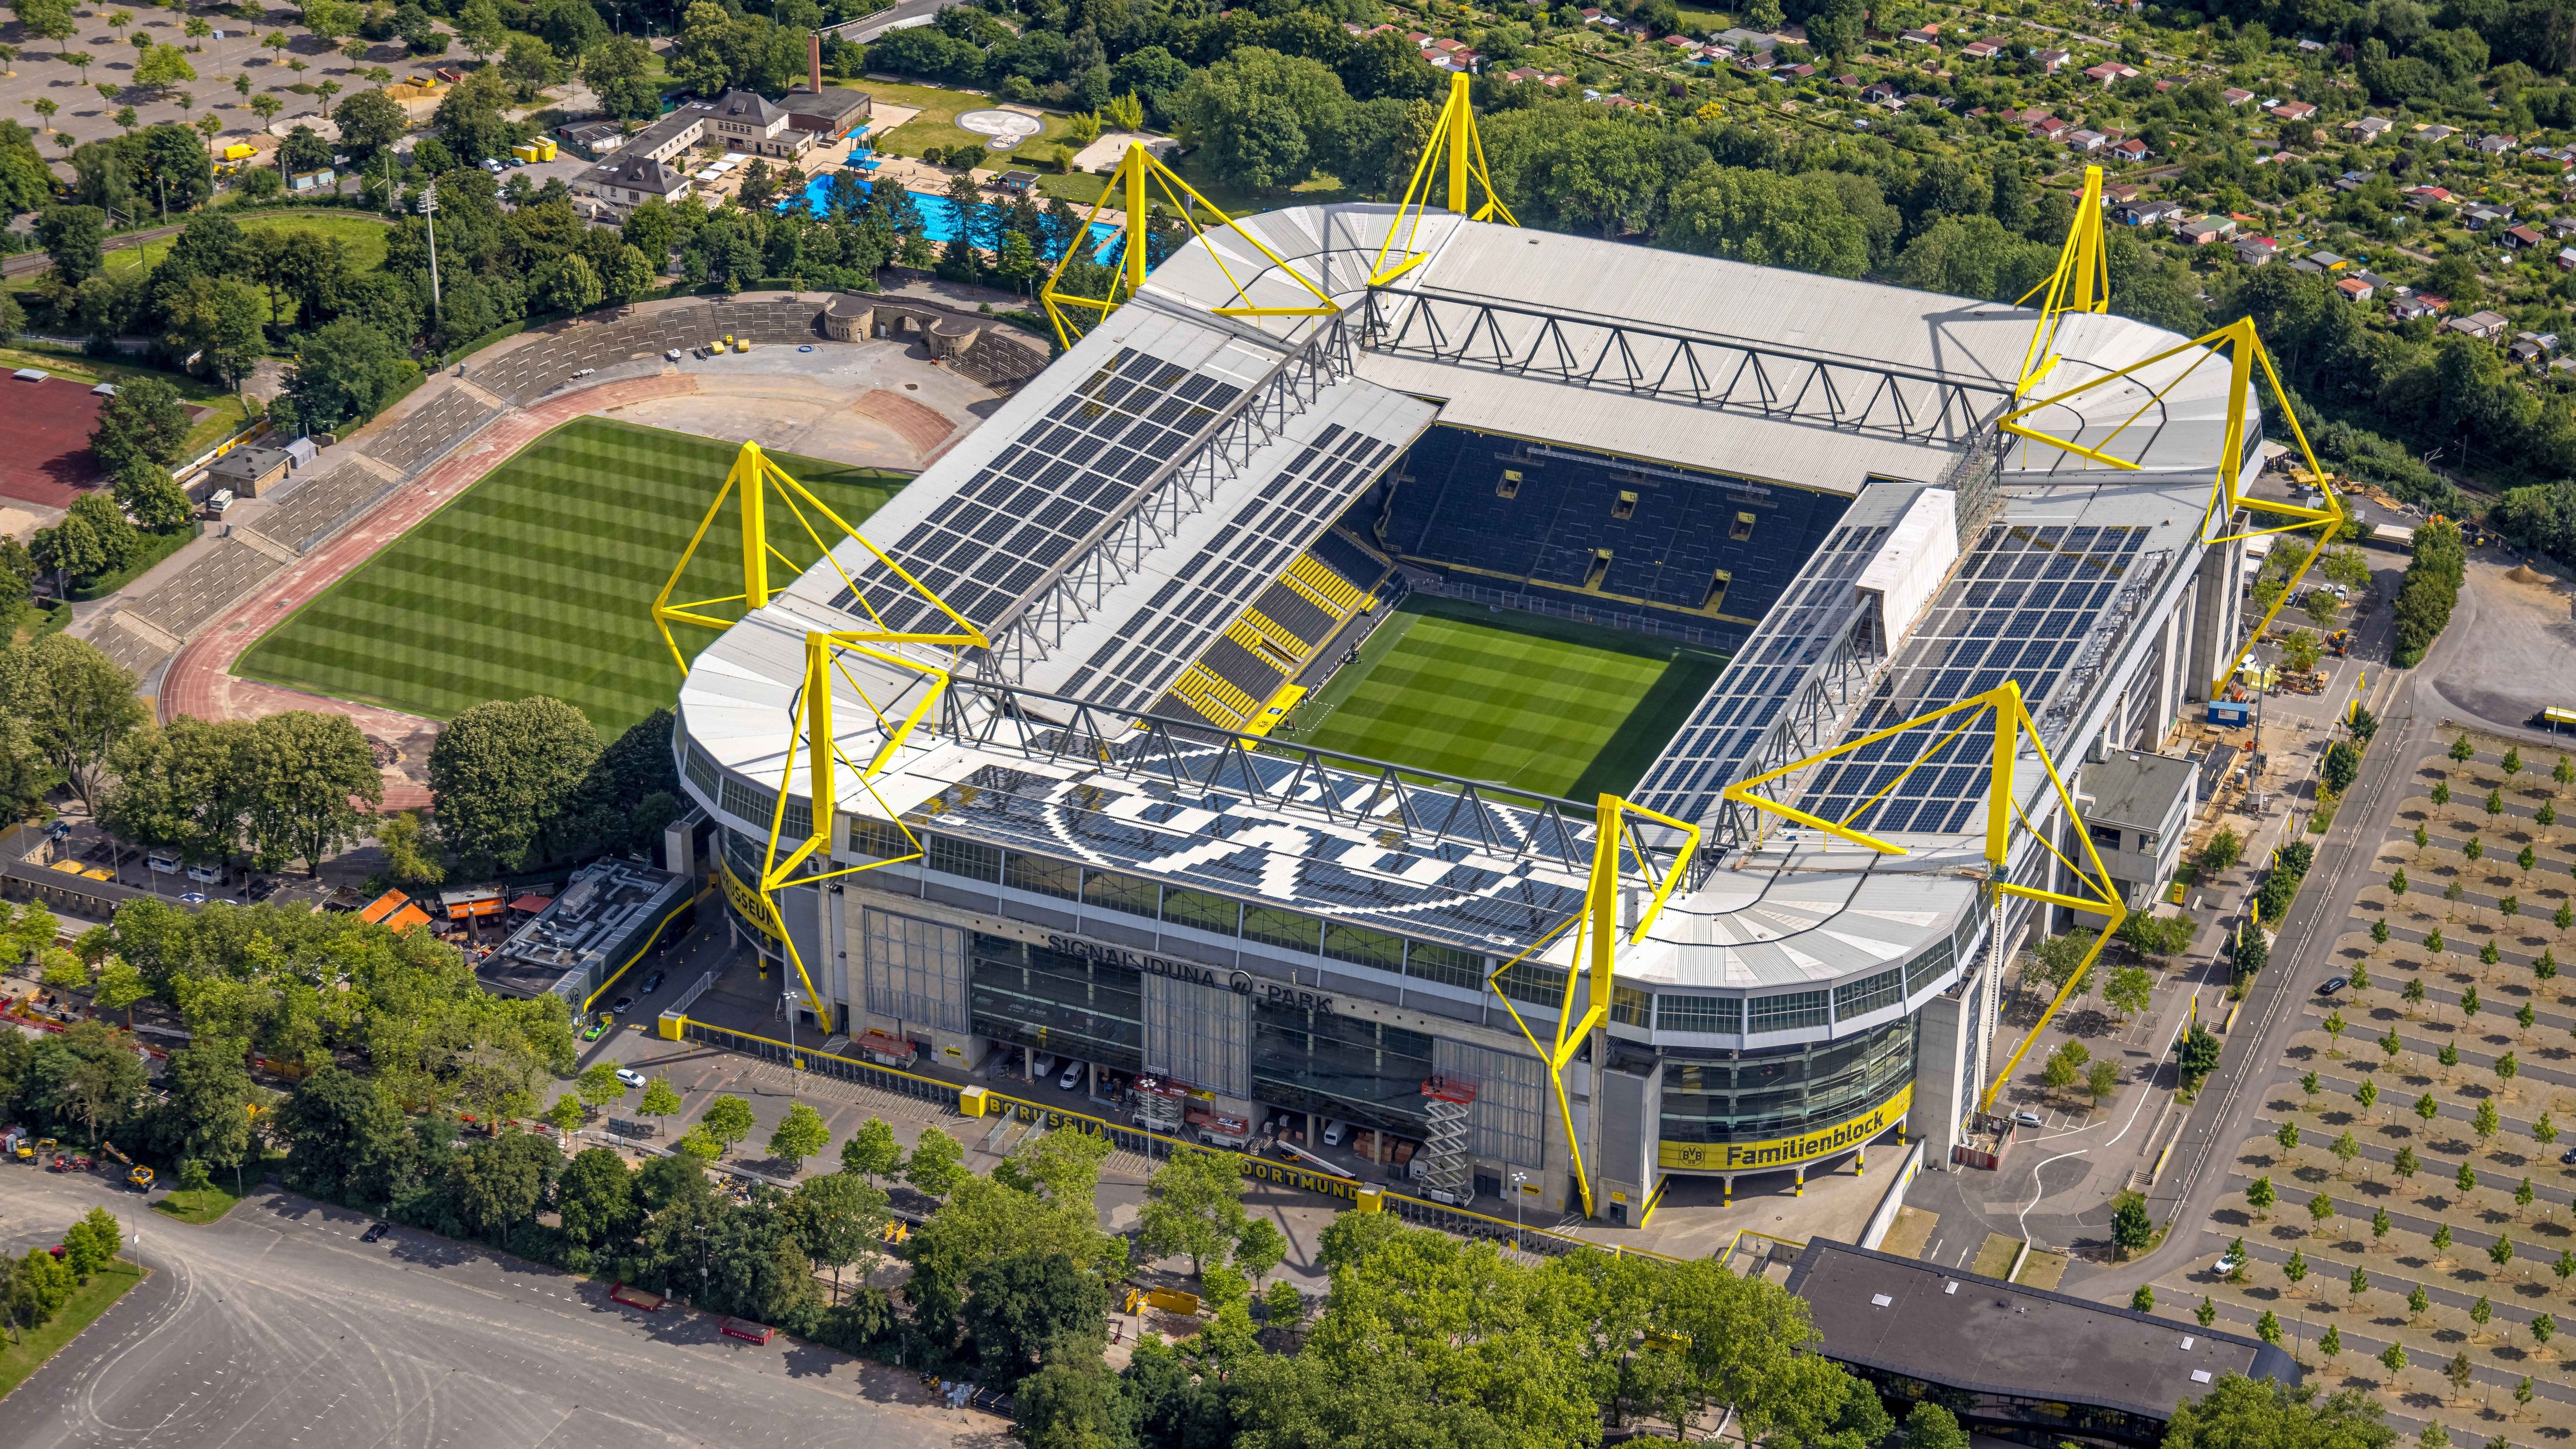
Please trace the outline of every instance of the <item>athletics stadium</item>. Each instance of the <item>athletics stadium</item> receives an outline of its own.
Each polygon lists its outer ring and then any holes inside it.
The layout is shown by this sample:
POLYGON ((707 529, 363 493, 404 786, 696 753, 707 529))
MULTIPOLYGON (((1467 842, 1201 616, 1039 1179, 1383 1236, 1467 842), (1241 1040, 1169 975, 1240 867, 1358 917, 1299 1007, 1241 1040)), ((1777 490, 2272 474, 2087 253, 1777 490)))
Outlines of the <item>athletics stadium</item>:
MULTIPOLYGON (((1059 1060, 1148 1123, 1231 1145, 1276 1138, 1326 1167, 1360 1152, 1442 1202, 1484 1202, 1519 1185, 1528 1205, 1635 1224, 1675 1186, 1714 1202, 1745 1174, 1804 1175, 1876 1143, 1921 1140, 1939 1168, 1991 1107, 2013 1041, 1998 1039, 1999 965, 2039 930, 2107 929, 2169 874, 2194 777, 2152 752, 2237 657, 2244 509, 2260 440, 2251 332, 2193 341, 2099 310, 2098 212, 2079 223, 2043 312, 1517 228, 1495 206, 1470 214, 1454 171, 1449 206, 1295 206, 1198 233, 975 431, 799 577, 771 585, 747 558, 745 611, 688 664, 675 749, 743 928, 782 969, 809 1031, 993 1076, 1059 1060), (1301 741, 1296 703, 1365 660, 1370 633, 1419 600, 1468 617, 1573 624, 1726 658, 1705 691, 1655 722, 1634 778, 1580 801, 1301 741)), ((1417 719, 1482 729, 1494 705, 1458 688, 1407 703, 1417 719)), ((1519 679, 1566 721, 1625 705, 1519 679)), ((748 506, 767 494, 755 460, 735 474, 748 506)))

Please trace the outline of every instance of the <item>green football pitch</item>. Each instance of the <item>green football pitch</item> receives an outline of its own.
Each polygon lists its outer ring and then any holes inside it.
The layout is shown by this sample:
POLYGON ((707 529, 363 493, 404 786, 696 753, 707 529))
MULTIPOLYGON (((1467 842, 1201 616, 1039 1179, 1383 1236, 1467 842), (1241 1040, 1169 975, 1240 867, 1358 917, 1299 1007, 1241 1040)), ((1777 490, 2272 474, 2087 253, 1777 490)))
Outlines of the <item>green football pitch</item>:
POLYGON ((1415 594, 1372 634, 1356 660, 1293 716, 1283 735, 1303 743, 1474 780, 1492 781, 1581 801, 1629 789, 1702 697, 1725 663, 1725 656, 1640 635, 1415 594))
MULTIPOLYGON (((269 633, 239 660, 234 672, 249 678, 446 719, 482 702, 544 694, 574 703, 609 737, 675 699, 680 675, 650 616, 650 606, 727 475, 738 444, 586 417, 539 438, 269 633)), ((849 522, 864 519, 906 482, 906 476, 773 452, 773 459, 849 522)), ((703 598, 741 591, 738 513, 729 499, 674 598, 703 598)), ((815 560, 813 544, 773 500, 770 539, 801 565, 815 560)), ((691 655, 714 637, 712 631, 674 624, 674 638, 691 655)), ((706 611, 732 618, 739 604, 706 611)), ((794 577, 773 562, 773 581, 794 577)))

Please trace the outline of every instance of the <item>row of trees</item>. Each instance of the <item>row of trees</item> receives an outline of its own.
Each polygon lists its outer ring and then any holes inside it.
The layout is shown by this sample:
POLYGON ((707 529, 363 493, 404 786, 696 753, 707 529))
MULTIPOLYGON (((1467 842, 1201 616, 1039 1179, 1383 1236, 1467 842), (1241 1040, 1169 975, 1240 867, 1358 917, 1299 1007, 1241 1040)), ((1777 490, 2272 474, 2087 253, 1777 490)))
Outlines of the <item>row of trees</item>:
POLYGON ((2438 517, 2415 528, 2412 555, 2394 604, 2396 634, 2391 661, 2401 667, 2415 666, 2448 623, 2465 577, 2465 545, 2457 524, 2438 517))
POLYGON ((0 1329, 12 1329, 22 1335, 51 1321, 68 1303, 75 1289, 113 1261, 123 1245, 121 1225, 106 1208, 95 1208, 64 1230, 61 1258, 42 1247, 31 1248, 22 1259, 0 1258, 0 1329))

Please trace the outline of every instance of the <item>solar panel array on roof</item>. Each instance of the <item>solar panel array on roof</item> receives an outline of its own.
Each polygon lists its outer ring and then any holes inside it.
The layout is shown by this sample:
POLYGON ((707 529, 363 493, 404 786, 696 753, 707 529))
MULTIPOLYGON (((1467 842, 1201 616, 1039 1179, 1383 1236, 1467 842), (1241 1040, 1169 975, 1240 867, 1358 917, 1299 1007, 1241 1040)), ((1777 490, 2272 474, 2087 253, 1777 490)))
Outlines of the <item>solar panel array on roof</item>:
POLYGON ((1715 806, 1720 789, 1740 775, 1745 758, 1829 650, 1849 615, 1861 606, 1852 585, 1891 530, 1885 525, 1847 525, 1835 528, 1643 778, 1632 799, 1645 807, 1693 821, 1715 806))
MULTIPOLYGON (((2150 531, 2140 526, 2034 526, 1997 524, 1990 528, 1921 622, 1844 739, 1855 739, 2015 680, 2033 710, 2046 700, 2105 608, 2112 604, 2150 531)), ((1957 833, 1966 830, 1983 804, 1993 737, 1990 728, 1957 731, 1962 717, 1954 716, 1879 741, 1822 765, 1809 783, 1800 809, 1871 832, 1957 833)))
POLYGON ((1339 512, 1342 505, 1392 460, 1399 445, 1336 422, 1327 424, 1226 521, 1203 550, 1183 564, 1088 657, 1061 691, 1113 709, 1141 707, 1157 696, 1339 512))
MULTIPOLYGON (((979 627, 990 628, 1054 568, 1096 541, 1163 466, 1183 457, 1243 389, 1133 348, 1125 348, 1059 402, 888 549, 929 590, 979 627)), ((884 628, 900 631, 930 628, 938 622, 934 609, 872 557, 851 574, 858 589, 844 588, 830 603, 837 611, 860 613, 860 596, 884 628)))

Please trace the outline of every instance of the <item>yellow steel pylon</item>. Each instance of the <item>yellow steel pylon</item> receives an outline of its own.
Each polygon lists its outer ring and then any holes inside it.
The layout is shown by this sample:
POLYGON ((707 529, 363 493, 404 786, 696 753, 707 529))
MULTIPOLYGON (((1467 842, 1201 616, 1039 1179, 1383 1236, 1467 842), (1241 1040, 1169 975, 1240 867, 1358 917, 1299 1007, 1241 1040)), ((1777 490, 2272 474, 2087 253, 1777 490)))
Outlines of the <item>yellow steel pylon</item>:
POLYGON ((2260 639, 2346 521, 2329 475, 2318 462, 2249 316, 2189 342, 2024 406, 1998 420, 2001 430, 2116 469, 2137 472, 2142 465, 2110 454, 2109 446, 2203 364, 2225 351, 2230 372, 2224 431, 2211 496, 2202 520, 2202 543, 2212 545, 2314 529, 2316 539, 2248 640, 2230 654, 2208 693, 2215 698, 2251 643, 2260 639), (2239 493, 2238 481, 2245 450, 2245 411, 2258 365, 2325 500, 2320 509, 2239 493), (2023 420, 2090 391, 2112 385, 2184 353, 2200 354, 2166 383, 2149 391, 2137 408, 2097 442, 2088 445, 2037 430, 2023 420), (2229 533, 2238 510, 2290 518, 2290 523, 2229 533))
POLYGON ((873 797, 872 779, 945 693, 960 649, 988 647, 987 637, 764 454, 748 440, 652 607, 654 621, 685 675, 689 667, 670 630, 673 620, 721 630, 736 621, 702 612, 713 606, 740 602, 748 613, 770 602, 769 565, 773 558, 795 569, 795 562, 769 541, 767 506, 772 489, 878 629, 806 632, 806 668, 796 707, 797 719, 777 793, 757 894, 769 933, 781 943, 821 1024, 833 1027, 831 1007, 815 987, 774 898, 779 890, 919 857, 919 842, 880 798, 879 807, 914 846, 911 855, 800 877, 794 872, 820 849, 828 862, 837 813, 837 766, 848 764, 873 797), (862 547, 954 627, 929 631, 892 629, 826 544, 807 507, 862 547), (738 497, 742 538, 743 592, 676 603, 670 597, 729 497, 738 497), (888 715, 839 661, 839 650, 854 651, 929 681, 920 699, 898 719, 888 715), (839 748, 834 722, 831 682, 836 674, 852 687, 886 737, 864 766, 850 760, 839 748), (787 804, 800 750, 808 763, 810 810, 809 830, 782 861, 787 804), (908 643, 948 649, 947 668, 884 647, 908 643))
MULTIPOLYGON (((1607 1019, 1612 999, 1619 893, 1619 865, 1625 814, 1635 814, 1683 832, 1685 840, 1627 938, 1641 941, 1692 862, 1702 837, 1699 827, 1605 793, 1598 798, 1595 854, 1587 883, 1584 905, 1488 976, 1487 987, 1495 993, 1549 1071, 1586 1216, 1594 1214, 1594 1199, 1562 1075, 1592 1031, 1607 1019), (1499 983, 1500 977, 1571 929, 1574 945, 1552 1044, 1542 1044, 1499 983), (1588 1000, 1578 1013, 1577 988, 1581 977, 1589 977, 1588 1000)), ((1638 844, 1629 839, 1630 852, 1641 873, 1651 874, 1638 844)))
POLYGON ((1233 289, 1232 298, 1241 304, 1211 308, 1217 315, 1237 317, 1294 316, 1333 316, 1339 310, 1323 290, 1248 232, 1137 143, 1131 142, 1126 154, 1038 293, 1061 345, 1069 349, 1080 334, 1144 285, 1148 266, 1147 223, 1153 199, 1148 183, 1152 182, 1196 238, 1206 236, 1193 213, 1193 204, 1257 250, 1277 269, 1294 280, 1316 299, 1313 305, 1262 307, 1249 304, 1246 279, 1238 279, 1219 248, 1206 250, 1233 289), (1120 256, 1102 297, 1088 298, 1059 291, 1061 278, 1076 256, 1087 250, 1091 224, 1114 197, 1125 216, 1120 256), (1079 327, 1070 324, 1067 308, 1085 309, 1095 315, 1079 327))
POLYGON ((1480 221, 1496 216, 1515 227, 1519 224, 1497 193, 1488 172, 1470 102, 1470 77, 1464 73, 1453 73, 1449 95, 1435 124, 1432 140, 1414 169, 1393 224, 1372 263, 1369 285, 1383 285, 1419 264, 1428 255, 1414 246, 1422 220, 1430 205, 1431 182, 1437 166, 1445 182, 1445 207, 1449 212, 1480 221), (1482 186, 1485 202, 1471 213, 1469 209, 1469 180, 1482 186), (1390 259, 1399 231, 1404 237, 1404 248, 1390 259))
POLYGON ((1991 752, 1984 846, 1989 891, 2106 915, 2106 923, 2067 982, 2019 1044, 1980 1100, 1979 1110, 1988 1110, 2028 1049, 2085 976, 2128 913, 2086 830, 2074 831, 2091 869, 2075 864, 2027 819, 2013 788, 2018 748, 2025 738, 2039 759, 2067 821, 2080 823, 2080 815, 2027 709, 2016 680, 1723 788, 1721 798, 1807 826, 1885 855, 1907 854, 1904 848, 1854 828, 1852 823, 1881 802, 1905 778, 1935 758, 1990 710, 1992 715, 1991 752), (1948 733, 1837 822, 1754 793, 1757 788, 1810 767, 1953 715, 1965 716, 1948 733), (2087 893, 2080 897, 2019 884, 2008 879, 2010 837, 2016 821, 2070 872, 2087 893))
POLYGON ((2054 344, 2067 314, 2107 312, 2109 285, 2103 215, 2103 172, 2099 166, 2086 167, 2084 184, 2060 257, 2050 277, 2016 300, 2022 306, 2045 291, 2040 320, 2026 349, 2016 387, 2017 398, 2043 378, 2059 360, 2054 344))

